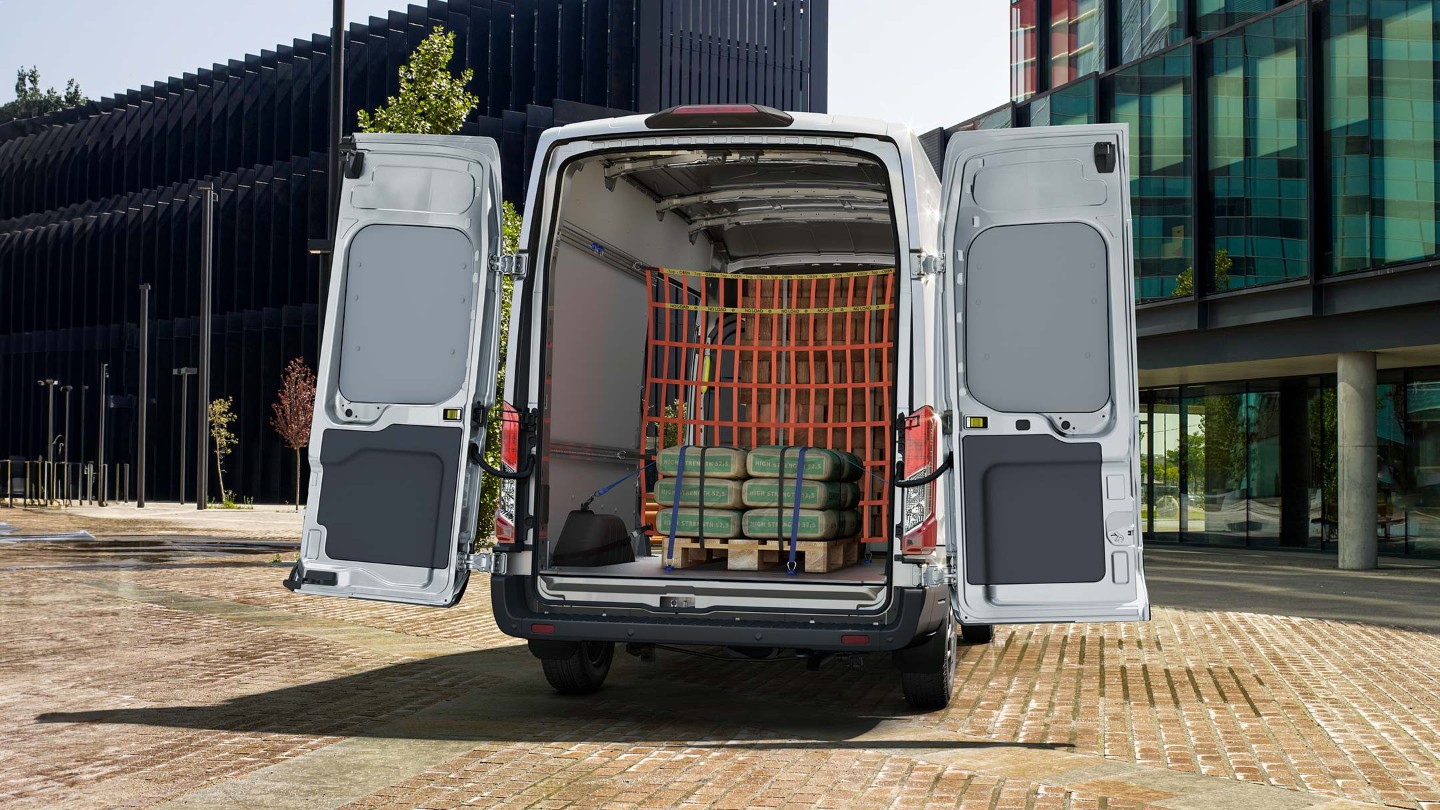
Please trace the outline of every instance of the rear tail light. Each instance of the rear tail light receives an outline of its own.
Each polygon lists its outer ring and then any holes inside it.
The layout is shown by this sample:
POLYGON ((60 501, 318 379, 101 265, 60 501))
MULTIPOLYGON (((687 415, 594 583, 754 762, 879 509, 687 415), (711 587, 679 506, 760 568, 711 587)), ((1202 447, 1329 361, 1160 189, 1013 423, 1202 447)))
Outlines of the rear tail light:
POLYGON ((762 105, 742 104, 723 104, 719 105, 683 105, 665 109, 646 118, 645 123, 648 128, 657 129, 692 128, 766 127, 786 127, 793 123, 793 116, 780 110, 762 105))
MULTIPOLYGON (((496 542, 506 544, 515 543, 516 483, 513 479, 501 479, 499 501, 494 518, 494 530, 496 542)), ((511 473, 517 470, 519 461, 519 413, 508 403, 502 403, 501 430, 501 469, 511 473)))
MULTIPOLYGON (((938 528, 934 511, 938 482, 934 481, 921 486, 902 489, 902 553, 908 555, 921 555, 931 553, 937 546, 938 528)), ((904 455, 903 478, 909 479, 927 475, 936 469, 938 446, 939 421, 932 407, 925 406, 906 418, 904 432, 904 455)))

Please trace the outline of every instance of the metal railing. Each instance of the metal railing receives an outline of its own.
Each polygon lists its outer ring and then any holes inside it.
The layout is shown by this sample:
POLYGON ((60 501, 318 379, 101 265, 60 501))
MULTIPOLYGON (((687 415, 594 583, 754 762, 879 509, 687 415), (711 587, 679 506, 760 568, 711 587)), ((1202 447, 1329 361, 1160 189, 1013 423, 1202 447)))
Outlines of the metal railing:
POLYGON ((92 504, 103 505, 107 502, 126 503, 130 501, 131 464, 117 463, 101 466, 91 462, 49 462, 42 459, 17 461, 7 458, 0 460, 0 467, 3 471, 4 492, 0 494, 0 504, 13 509, 18 504, 23 507, 68 506, 92 504))

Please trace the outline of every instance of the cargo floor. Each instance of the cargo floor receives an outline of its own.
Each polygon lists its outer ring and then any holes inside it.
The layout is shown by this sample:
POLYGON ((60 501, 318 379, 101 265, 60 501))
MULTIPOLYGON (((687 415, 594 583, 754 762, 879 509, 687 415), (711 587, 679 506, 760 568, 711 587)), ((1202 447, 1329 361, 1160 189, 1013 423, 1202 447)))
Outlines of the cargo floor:
POLYGON ((724 560, 682 569, 666 571, 659 555, 648 558, 642 558, 634 562, 594 567, 559 567, 546 570, 545 574, 569 574, 578 576, 661 577, 669 579, 744 580, 769 579, 784 579, 794 582, 843 582, 861 584, 880 584, 885 582, 884 558, 877 557, 871 564, 858 564, 825 573, 813 573, 801 572, 794 577, 788 577, 782 566, 757 570, 729 570, 724 560))

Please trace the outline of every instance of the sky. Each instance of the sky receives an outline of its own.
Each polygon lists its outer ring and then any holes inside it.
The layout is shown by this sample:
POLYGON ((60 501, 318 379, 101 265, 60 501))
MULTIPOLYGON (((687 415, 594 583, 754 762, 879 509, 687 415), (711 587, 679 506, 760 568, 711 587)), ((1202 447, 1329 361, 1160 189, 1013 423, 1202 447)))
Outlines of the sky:
MULTIPOLYGON (((21 65, 38 67, 42 85, 63 89, 66 79, 74 77, 91 99, 112 95, 274 46, 330 28, 331 2, 319 0, 0 0, 0 104, 13 99, 13 71, 21 65)), ((1008 5, 1006 0, 831 0, 829 111, 910 123, 918 131, 953 124, 1004 103, 1008 95, 1008 5)), ((405 0, 346 0, 347 18, 357 22, 405 6, 405 0)))

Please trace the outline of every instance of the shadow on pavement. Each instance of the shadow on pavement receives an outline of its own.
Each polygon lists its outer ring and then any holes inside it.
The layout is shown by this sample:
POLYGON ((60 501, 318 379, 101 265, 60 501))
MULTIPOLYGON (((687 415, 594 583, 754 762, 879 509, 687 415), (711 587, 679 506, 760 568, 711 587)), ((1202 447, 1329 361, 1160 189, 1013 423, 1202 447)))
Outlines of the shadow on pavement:
POLYGON ((778 750, 831 747, 948 749, 988 747, 1067 749, 1069 745, 998 743, 946 739, 843 742, 871 732, 884 721, 911 716, 898 696, 875 695, 879 680, 896 678, 888 665, 861 672, 842 668, 813 673, 780 665, 757 671, 754 664, 697 664, 671 659, 651 665, 618 660, 605 688, 592 696, 570 697, 552 693, 537 664, 523 648, 511 647, 449 655, 392 665, 352 675, 233 698, 219 704, 43 713, 35 718, 38 723, 120 724, 152 727, 313 736, 373 737, 491 742, 650 742, 701 741, 697 747, 722 747, 726 740, 764 740, 736 746, 778 750), (841 693, 866 695, 864 704, 842 705, 814 697, 841 693), (798 738, 797 742, 775 742, 777 736, 798 738))

